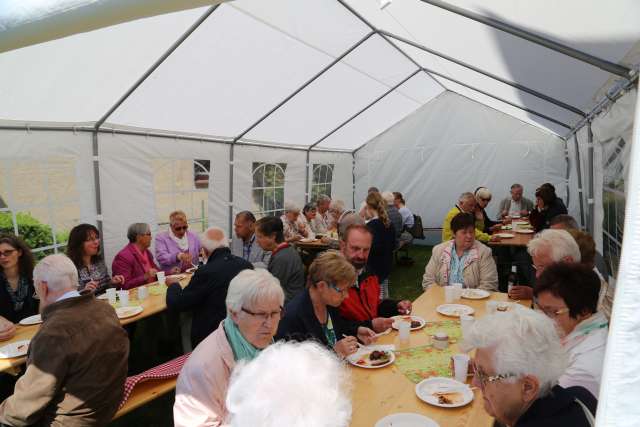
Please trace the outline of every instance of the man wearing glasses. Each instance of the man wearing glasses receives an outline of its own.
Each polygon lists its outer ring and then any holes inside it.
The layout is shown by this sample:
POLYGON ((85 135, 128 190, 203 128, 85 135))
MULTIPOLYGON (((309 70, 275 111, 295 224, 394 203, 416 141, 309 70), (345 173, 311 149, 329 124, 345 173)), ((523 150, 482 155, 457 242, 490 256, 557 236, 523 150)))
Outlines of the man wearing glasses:
POLYGON ((185 213, 181 211, 175 211, 170 214, 170 227, 168 231, 156 234, 155 243, 155 248, 156 258, 162 270, 168 271, 177 268, 181 271, 194 267, 197 262, 200 249, 200 243, 198 237, 195 233, 188 231, 188 221, 185 213))
POLYGON ((469 331, 462 346, 465 351, 476 349, 473 384, 481 389, 485 410, 501 424, 513 427, 567 427, 584 427, 593 426, 596 403, 594 396, 582 387, 564 388, 558 385, 558 380, 566 370, 567 360, 553 321, 543 314, 529 309, 521 308, 480 318, 469 331))

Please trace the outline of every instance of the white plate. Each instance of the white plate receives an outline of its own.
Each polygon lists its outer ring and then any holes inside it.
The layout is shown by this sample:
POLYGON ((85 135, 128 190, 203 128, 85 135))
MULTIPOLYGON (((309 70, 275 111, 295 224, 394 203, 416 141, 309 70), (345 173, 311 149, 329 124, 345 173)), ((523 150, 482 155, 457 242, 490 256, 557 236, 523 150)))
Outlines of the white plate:
POLYGON ((422 415, 414 413, 396 413, 384 417, 377 422, 374 427, 439 427, 438 423, 431 419, 422 415))
POLYGON ((424 380, 417 384, 415 390, 417 396, 423 401, 434 406, 445 408, 455 408, 467 405, 469 403, 474 400, 474 393, 467 385, 450 378, 442 377, 433 377, 424 380), (438 403, 438 397, 432 394, 444 388, 451 388, 462 395, 462 400, 456 403, 448 404, 438 403))
POLYGON ((488 291, 481 289, 464 289, 462 292, 462 298, 476 300, 487 298, 491 295, 488 291))
POLYGON ((173 274, 175 275, 170 275, 166 276, 166 279, 174 279, 174 278, 180 281, 181 280, 187 277, 186 274, 173 274))
POLYGON ((506 239, 509 238, 514 238, 515 236, 514 234, 508 233, 496 233, 495 236, 506 239))
POLYGON ((127 307, 120 307, 116 309, 116 313, 119 319, 122 319, 132 317, 137 315, 143 311, 143 307, 141 306, 129 306, 127 307))
POLYGON ((470 315, 474 313, 474 309, 469 306, 461 304, 442 304, 437 307, 437 312, 443 315, 451 317, 459 317, 462 315, 470 315))
POLYGON ((506 302, 501 301, 496 303, 496 312, 498 313, 510 311, 516 308, 518 303, 506 302))
POLYGON ((26 355, 29 346, 30 340, 20 340, 22 341, 17 341, 13 343, 8 344, 0 348, 0 359, 3 359, 19 357, 26 355))
POLYGON ((21 325, 26 326, 30 325, 34 325, 42 323, 42 319, 40 314, 35 314, 37 315, 30 316, 23 319, 18 323, 21 325))
POLYGON ((517 228, 516 233, 525 234, 533 234, 534 232, 534 230, 528 229, 518 229, 517 228))
POLYGON ((307 238, 303 238, 299 240, 300 242, 305 243, 310 243, 316 241, 313 239, 307 238))
POLYGON ((529 223, 525 221, 512 221, 512 226, 515 225, 529 225, 529 223))
POLYGON ((426 320, 423 318, 418 316, 410 315, 398 315, 398 316, 391 317, 395 320, 394 321, 392 325, 392 328, 398 330, 399 328, 399 322, 405 320, 405 321, 409 321, 409 317, 411 321, 416 321, 420 322, 420 326, 411 328, 410 330, 413 331, 421 329, 426 325, 426 320))
POLYGON ((188 269, 185 272, 189 274, 190 274, 194 273, 197 269, 197 267, 192 267, 188 269))
POLYGON ((512 226, 510 225, 505 225, 500 227, 502 228, 500 229, 505 230, 511 230, 512 228, 512 226))
POLYGON ((104 294, 101 294, 95 297, 98 299, 103 300, 108 300, 108 297, 106 293, 102 293, 104 294))
POLYGON ((388 362, 380 365, 374 366, 368 365, 368 359, 364 358, 366 356, 377 349, 374 347, 360 347, 358 351, 345 359, 354 366, 367 369, 374 369, 383 368, 395 362, 395 355, 393 351, 384 350, 391 356, 388 362), (363 357, 366 363, 364 364, 358 364, 357 362, 363 359, 363 357))

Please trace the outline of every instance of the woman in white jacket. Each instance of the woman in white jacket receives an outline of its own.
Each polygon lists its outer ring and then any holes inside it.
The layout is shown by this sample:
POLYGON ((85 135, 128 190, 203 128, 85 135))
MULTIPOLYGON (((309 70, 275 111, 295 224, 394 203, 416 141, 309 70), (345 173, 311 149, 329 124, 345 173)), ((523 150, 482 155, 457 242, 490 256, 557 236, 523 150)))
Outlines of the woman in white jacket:
POLYGON ((604 314, 597 311, 597 307, 600 288, 600 279, 589 267, 575 263, 558 263, 546 268, 537 281, 534 291, 534 299, 538 308, 555 321, 561 334, 561 341, 569 358, 569 366, 559 380, 561 387, 580 386, 588 389, 597 399, 600 385, 608 331, 608 321, 604 314))

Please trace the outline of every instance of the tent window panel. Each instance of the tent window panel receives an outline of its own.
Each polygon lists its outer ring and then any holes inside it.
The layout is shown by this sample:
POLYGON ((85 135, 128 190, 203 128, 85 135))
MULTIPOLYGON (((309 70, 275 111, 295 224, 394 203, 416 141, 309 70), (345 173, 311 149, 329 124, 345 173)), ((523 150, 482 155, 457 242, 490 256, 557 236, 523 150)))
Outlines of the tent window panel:
POLYGON ((252 178, 253 186, 252 190, 253 208, 254 214, 258 217, 266 216, 270 215, 279 216, 283 214, 285 177, 286 163, 273 163, 253 162, 252 167, 252 178))
POLYGON ((334 164, 313 164, 313 175, 311 193, 311 201, 315 202, 319 196, 324 194, 331 197, 334 164))
POLYGON ((604 256, 609 265, 611 271, 615 278, 618 269, 624 230, 624 219, 626 203, 625 189, 626 185, 625 178, 629 163, 629 147, 622 137, 615 141, 603 143, 603 181, 602 204, 604 213, 603 224, 603 240, 604 256))
POLYGON ((17 233, 32 249, 38 259, 48 254, 64 251, 70 230, 80 222, 80 204, 76 173, 76 158, 67 156, 54 156, 41 158, 23 158, 0 161, 0 233, 17 233))
POLYGON ((159 230, 167 230, 169 226, 169 214, 177 209, 185 212, 191 230, 197 232, 205 230, 208 224, 207 205, 209 187, 208 183, 212 173, 210 160, 204 159, 152 159, 151 164, 153 176, 156 212, 156 222, 159 230))

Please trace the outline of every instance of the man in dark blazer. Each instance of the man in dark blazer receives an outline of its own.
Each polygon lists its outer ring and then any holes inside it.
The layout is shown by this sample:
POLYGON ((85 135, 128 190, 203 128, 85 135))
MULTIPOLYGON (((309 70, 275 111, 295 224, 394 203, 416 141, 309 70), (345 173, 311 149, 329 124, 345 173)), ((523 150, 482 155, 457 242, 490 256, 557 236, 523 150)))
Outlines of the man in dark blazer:
POLYGON ((223 230, 217 227, 211 227, 204 234, 201 240, 201 245, 208 256, 206 264, 196 270, 188 285, 183 289, 178 282, 168 286, 166 298, 166 303, 169 310, 180 312, 189 311, 193 312, 193 318, 191 330, 191 341, 193 348, 218 327, 220 322, 227 316, 225 302, 230 281, 241 271, 245 269, 253 269, 252 264, 240 257, 232 255, 228 245, 228 240, 223 230))

